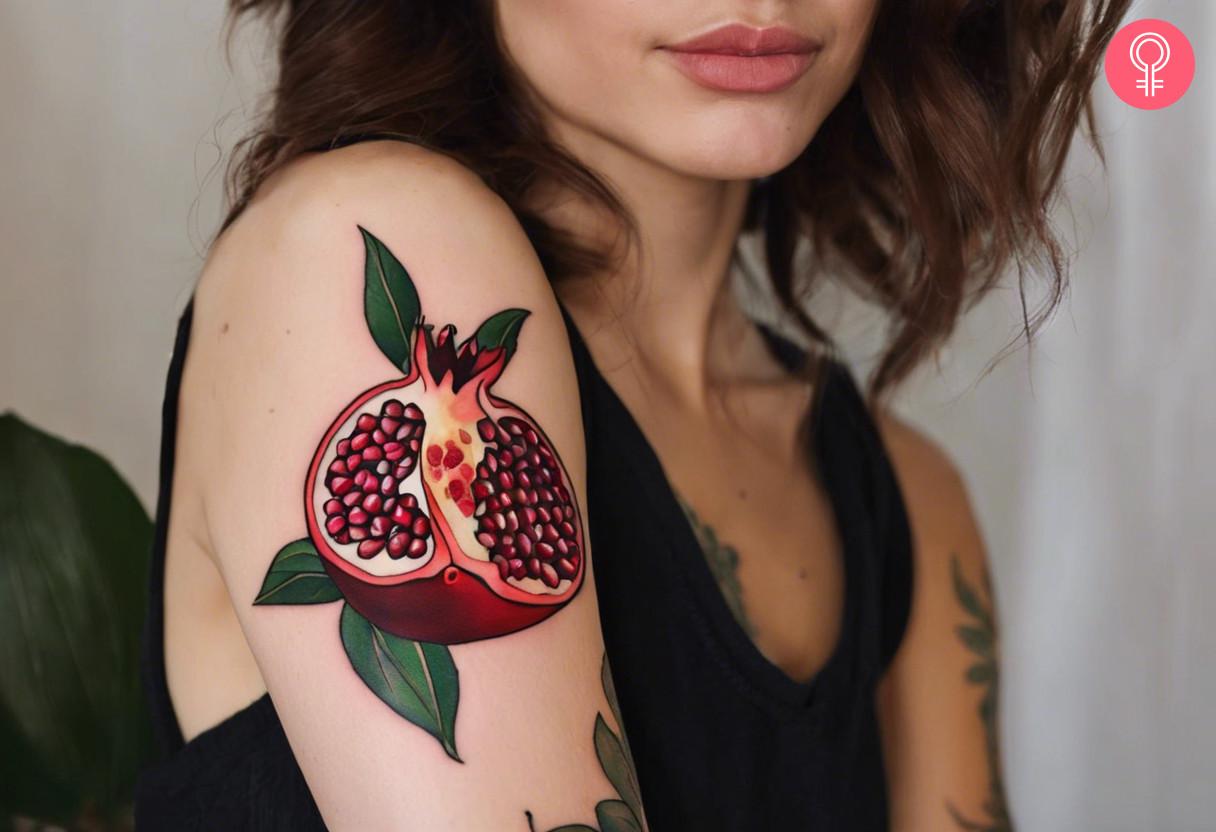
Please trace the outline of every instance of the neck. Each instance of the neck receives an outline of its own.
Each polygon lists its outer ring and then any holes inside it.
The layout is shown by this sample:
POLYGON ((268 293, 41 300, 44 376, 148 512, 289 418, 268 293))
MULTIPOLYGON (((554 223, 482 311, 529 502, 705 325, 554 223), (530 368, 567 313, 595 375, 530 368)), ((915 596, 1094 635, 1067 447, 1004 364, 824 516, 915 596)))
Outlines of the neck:
MULTIPOLYGON (((639 362, 648 375, 659 375, 688 399, 702 399, 713 378, 731 374, 724 364, 736 351, 731 348, 750 326, 733 299, 728 281, 751 185, 750 180, 725 181, 687 176, 624 151, 620 146, 580 131, 560 138, 578 158, 595 160, 592 167, 606 179, 637 220, 640 244, 612 271, 558 285, 560 296, 586 336, 620 357, 639 362)), ((585 201, 558 194, 544 200, 546 220, 602 245, 619 239, 616 221, 585 201)))

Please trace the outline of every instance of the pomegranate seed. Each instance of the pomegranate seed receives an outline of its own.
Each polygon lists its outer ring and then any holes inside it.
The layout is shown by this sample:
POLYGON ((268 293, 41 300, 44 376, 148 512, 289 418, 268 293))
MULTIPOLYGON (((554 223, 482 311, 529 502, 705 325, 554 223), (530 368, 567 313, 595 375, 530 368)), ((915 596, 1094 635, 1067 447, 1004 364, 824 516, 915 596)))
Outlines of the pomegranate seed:
POLYGON ((552 559, 555 553, 554 547, 548 543, 544 542, 540 542, 536 544, 536 550, 539 555, 547 559, 552 559))
POLYGON ((336 495, 340 496, 350 491, 354 486, 354 481, 347 477, 343 477, 339 476, 334 478, 329 486, 331 491, 336 495))
POLYGON ((351 471, 358 469, 362 462, 362 455, 358 453, 353 453, 346 457, 345 461, 348 468, 351 471))
POLYGON ((413 514, 408 507, 399 504, 392 512, 390 516, 393 521, 402 525, 409 525, 413 519, 413 514))
POLYGON ((350 452, 350 439, 344 439, 339 441, 335 449, 338 456, 347 456, 350 452))
POLYGON ((419 516, 414 521, 411 527, 413 534, 417 537, 424 538, 429 535, 431 530, 429 519, 425 516, 419 516))
POLYGON ((326 524, 326 530, 332 535, 336 534, 346 527, 346 519, 340 515, 335 515, 337 516, 330 517, 326 524))
POLYGON ((384 445, 383 451, 387 460, 395 462, 401 459, 405 454, 405 450, 404 446, 397 442, 389 442, 384 445))
POLYGON ((488 419, 481 419, 477 424, 478 433, 485 442, 489 442, 494 438, 495 430, 493 423, 488 419))
POLYGON ((426 454, 427 462, 433 466, 437 466, 442 462, 443 456, 443 449, 439 446, 435 444, 431 444, 427 449, 426 454))
POLYGON ((457 502, 457 507, 465 517, 469 517, 473 515, 477 507, 471 499, 466 498, 457 502))
POLYGON ((521 533, 516 535, 515 539, 517 548, 522 555, 526 557, 532 554, 533 543, 530 538, 521 533))
POLYGON ((443 458, 443 464, 445 468, 450 469, 457 467, 464 459, 464 455, 460 448, 453 446, 449 447, 443 458))
POLYGON ((384 454, 383 450, 377 446, 373 445, 368 447, 362 452, 363 458, 365 462, 378 462, 383 458, 384 454))
POLYGON ((466 481, 473 480, 474 472, 470 464, 464 463, 459 466, 458 471, 459 476, 466 481))
POLYGON ((385 416, 394 417, 394 418, 402 416, 404 412, 404 408, 401 402, 394 400, 390 400, 382 407, 382 412, 385 416))
POLYGON ((381 460, 377 465, 375 469, 376 474, 382 476, 388 474, 391 467, 390 462, 381 460))
POLYGON ((568 556, 570 553, 569 546, 565 540, 559 538, 555 545, 558 552, 563 556, 568 556))
POLYGON ((454 479, 448 483, 448 492, 452 499, 458 501, 465 495, 465 486, 464 482, 458 479, 454 479))
POLYGON ((531 487, 532 479, 526 471, 520 471, 517 476, 517 480, 522 487, 526 489, 531 487))
POLYGON ((498 475, 498 481, 500 486, 504 489, 511 488, 514 484, 514 479, 512 475, 509 471, 500 471, 498 475))
POLYGON ((370 558, 382 551, 385 545, 385 541, 378 539, 368 539, 361 542, 357 549, 358 555, 363 558, 370 558))
POLYGON ((499 456, 499 464, 504 468, 509 468, 515 460, 513 456, 508 450, 503 450, 499 456))
POLYGON ((545 585, 551 588, 555 588, 559 585, 560 580, 557 572, 551 564, 545 563, 541 565, 541 573, 540 577, 545 585))
POLYGON ((427 547, 426 541, 416 537, 409 545, 407 549, 407 555, 412 558, 417 558, 421 557, 426 553, 427 547))
POLYGON ((526 567, 522 559, 513 558, 508 561, 511 577, 518 579, 523 578, 526 574, 526 567))
POLYGON ((383 501, 380 495, 372 493, 366 496, 361 505, 364 510, 372 514, 378 514, 381 510, 383 506, 383 501))
MULTIPOLYGON (((367 432, 371 430, 376 426, 377 422, 376 418, 371 413, 364 413, 359 416, 356 422, 357 429, 362 432, 367 432)), ((354 444, 353 439, 351 444, 354 444)))
POLYGON ((493 473, 498 470, 498 459, 491 454, 488 454, 485 459, 484 463, 487 468, 488 472, 493 473))
POLYGON ((412 494, 406 494, 402 499, 402 501, 407 508, 418 508, 418 503, 417 498, 412 494))
POLYGON ((506 514, 505 518, 507 530, 513 533, 519 529, 519 522, 515 512, 511 512, 506 514))
POLYGON ((397 482, 390 476, 385 476, 379 483, 380 490, 385 496, 395 493, 397 486, 397 482))
POLYGON ((367 524, 370 518, 367 512, 359 507, 355 507, 348 513, 348 519, 351 524, 361 526, 367 524))
POLYGON ((330 472, 336 474, 345 474, 349 473, 348 469, 343 459, 335 459, 329 469, 330 472))
POLYGON ((577 568, 571 560, 567 558, 562 558, 557 560, 555 565, 558 574, 563 577, 568 578, 573 578, 577 572, 577 568))
POLYGON ((461 427, 458 432, 460 440, 465 444, 471 443, 472 439, 469 433, 461 427))
POLYGON ((385 514, 391 515, 397 505, 397 501, 395 497, 390 497, 384 501, 383 507, 382 509, 385 514))
POLYGON ((573 543, 573 542, 568 545, 570 559, 577 561, 580 551, 578 543, 573 543))
POLYGON ((390 538, 387 544, 388 553, 392 558, 397 559, 404 555, 410 539, 405 533, 398 533, 390 538))
POLYGON ((489 496, 492 492, 491 487, 483 480, 478 479, 472 483, 471 492, 475 499, 482 500, 489 496))
POLYGON ((492 562, 498 567, 500 578, 505 581, 508 577, 510 572, 510 568, 506 559, 497 555, 492 558, 492 562))
POLYGON ((535 578, 540 577, 541 571, 541 561, 537 558, 534 557, 527 560, 527 571, 529 576, 535 578))
POLYGON ((347 530, 352 541, 361 541, 367 538, 367 528, 360 526, 350 526, 347 530))
POLYGON ((328 499, 324 505, 324 513, 327 515, 333 515, 341 513, 343 507, 340 501, 336 499, 328 499))
POLYGON ((496 543, 495 537, 487 532, 481 532, 477 534, 477 540, 488 549, 490 549, 494 547, 496 543))
POLYGON ((542 536, 544 540, 550 543, 556 542, 560 536, 558 533, 556 528, 551 524, 545 524, 542 529, 542 536))
POLYGON ((372 536, 377 537, 384 537, 389 531, 391 527, 390 521, 386 516, 378 515, 373 518, 370 524, 369 529, 372 536))
MULTIPOLYGON (((409 475, 413 469, 412 470, 412 464, 408 466, 399 466, 392 472, 397 479, 403 479, 409 475)), ((410 460, 411 464, 414 461, 410 460)))
POLYGON ((523 487, 516 487, 512 493, 513 500, 518 505, 524 506, 529 504, 529 494, 523 487))
POLYGON ((395 435, 397 431, 401 428, 403 423, 396 419, 386 416, 379 421, 379 430, 388 435, 395 435))
POLYGON ((548 508, 540 506, 536 509, 539 519, 544 523, 550 523, 552 516, 548 508))
POLYGON ((422 412, 415 404, 411 403, 404 408, 404 416, 412 420, 421 420, 423 416, 422 412))
POLYGON ((573 526, 568 521, 562 521, 560 528, 562 532, 567 539, 573 538, 575 533, 573 526))
POLYGON ((506 529, 507 522, 502 513, 496 512, 490 515, 489 515, 497 529, 502 530, 506 529))
POLYGON ((351 449, 356 452, 361 451, 371 443, 371 436, 365 432, 361 432, 354 435, 351 440, 351 449))
POLYGON ((345 506, 350 507, 358 504, 362 501, 364 494, 361 490, 352 490, 342 498, 342 501, 345 506))

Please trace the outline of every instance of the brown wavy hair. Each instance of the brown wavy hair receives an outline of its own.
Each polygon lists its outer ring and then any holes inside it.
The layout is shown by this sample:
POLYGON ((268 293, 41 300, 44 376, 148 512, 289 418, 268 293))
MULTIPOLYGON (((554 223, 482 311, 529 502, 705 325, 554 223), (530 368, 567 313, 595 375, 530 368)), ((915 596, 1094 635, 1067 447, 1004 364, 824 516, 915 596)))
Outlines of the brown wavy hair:
MULTIPOLYGON (((809 317, 804 300, 819 279, 839 279, 887 311, 891 329, 866 391, 874 403, 947 340, 959 318, 1016 263, 1025 337, 1028 344, 1067 291, 1067 262, 1049 218, 1072 137, 1082 124, 1100 160, 1105 161, 1095 127, 1091 91, 1103 54, 1131 0, 886 0, 882 4, 856 81, 797 160, 752 187, 744 230, 762 229, 768 276, 777 299, 813 343, 836 352, 831 336, 809 317), (1026 274, 1033 269, 1047 275, 1046 299, 1032 315, 1027 306, 1026 274), (810 261, 794 258, 799 239, 809 239, 810 261)), ((494 30, 492 0, 230 0, 228 42, 238 21, 252 14, 267 17, 277 42, 279 76, 257 128, 237 144, 227 168, 228 211, 220 232, 237 218, 269 174, 303 153, 373 138, 400 138, 446 153, 477 173, 514 210, 552 282, 611 268, 618 258, 549 224, 529 206, 528 196, 541 182, 559 183, 602 205, 620 220, 626 239, 637 240, 636 222, 607 182, 547 137, 521 74, 509 63, 494 30)))

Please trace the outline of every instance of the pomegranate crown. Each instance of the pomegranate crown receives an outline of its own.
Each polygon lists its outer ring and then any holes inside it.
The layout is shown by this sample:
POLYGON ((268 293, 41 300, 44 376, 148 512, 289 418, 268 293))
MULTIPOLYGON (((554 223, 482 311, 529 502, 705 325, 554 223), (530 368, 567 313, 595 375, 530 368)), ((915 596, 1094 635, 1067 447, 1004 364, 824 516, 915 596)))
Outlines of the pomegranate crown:
POLYGON ((409 273, 383 242, 359 225, 365 248, 365 276, 364 315, 372 338, 385 356, 407 376, 413 371, 424 372, 438 384, 450 372, 453 392, 472 379, 485 375, 489 382, 500 373, 515 352, 519 332, 530 311, 517 308, 504 309, 483 321, 472 336, 457 345, 455 325, 447 324, 437 331, 422 318, 420 299, 409 273))

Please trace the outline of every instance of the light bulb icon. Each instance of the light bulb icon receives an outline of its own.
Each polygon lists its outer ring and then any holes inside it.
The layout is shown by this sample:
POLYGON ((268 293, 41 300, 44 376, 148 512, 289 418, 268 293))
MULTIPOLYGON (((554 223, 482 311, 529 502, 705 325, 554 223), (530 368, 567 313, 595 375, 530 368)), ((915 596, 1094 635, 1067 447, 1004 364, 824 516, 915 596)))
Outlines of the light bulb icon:
POLYGON ((1130 48, 1130 59, 1133 65, 1143 73, 1143 78, 1136 80, 1136 87, 1148 97, 1155 97, 1157 90, 1164 88, 1164 81, 1156 76, 1169 62, 1171 53, 1168 41, 1161 35, 1155 32, 1149 31, 1140 34, 1133 39, 1130 48), (1156 60, 1150 63, 1141 56, 1141 51, 1146 44, 1153 44, 1157 49, 1156 60))

